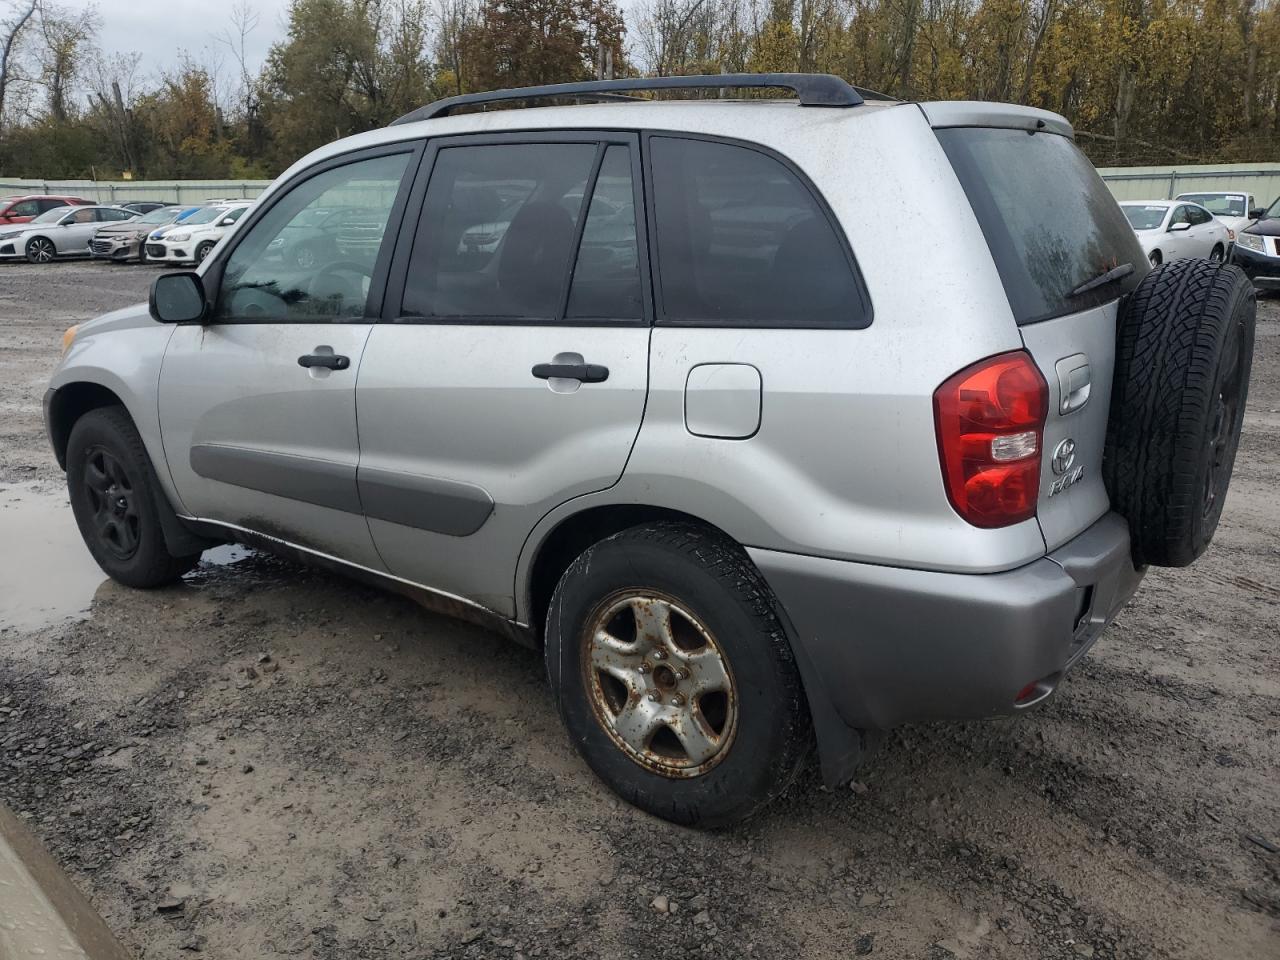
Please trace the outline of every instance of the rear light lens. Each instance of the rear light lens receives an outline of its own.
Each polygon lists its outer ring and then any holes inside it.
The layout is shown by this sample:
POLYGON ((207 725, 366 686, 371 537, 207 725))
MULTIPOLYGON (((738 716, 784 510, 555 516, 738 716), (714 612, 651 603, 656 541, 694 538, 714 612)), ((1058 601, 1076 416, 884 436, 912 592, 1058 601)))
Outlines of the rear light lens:
POLYGON ((1034 517, 1038 498, 1043 434, 1048 407, 1048 385, 1027 352, 1017 351, 986 359, 963 370, 944 382, 934 393, 935 422, 944 484, 951 504, 963 519, 977 527, 992 528, 1014 524, 1034 517))

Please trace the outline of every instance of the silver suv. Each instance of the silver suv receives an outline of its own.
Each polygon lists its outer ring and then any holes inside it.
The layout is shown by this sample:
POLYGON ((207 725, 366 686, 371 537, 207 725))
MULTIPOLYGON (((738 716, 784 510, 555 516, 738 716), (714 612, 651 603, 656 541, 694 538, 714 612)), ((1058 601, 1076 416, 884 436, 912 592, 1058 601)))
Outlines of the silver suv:
POLYGON ((891 102, 826 75, 743 75, 604 82, 464 96, 428 106, 388 127, 326 146, 286 171, 198 271, 158 277, 150 301, 73 329, 45 401, 48 429, 88 548, 111 577, 147 588, 180 578, 214 542, 236 541, 334 566, 541 647, 563 719, 587 763, 625 799, 674 822, 711 825, 740 820, 783 791, 815 741, 828 783, 846 782, 884 730, 906 722, 1010 715, 1044 702, 1136 588, 1148 563, 1187 564, 1208 544, 1221 511, 1243 416, 1253 338, 1253 292, 1236 267, 1191 260, 1151 271, 1126 220, 1057 114, 1000 104, 891 102), (791 88, 796 99, 639 99, 621 93, 668 88, 791 88), (474 107, 544 98, 579 103, 485 112, 474 107), (311 257, 288 256, 305 235, 311 257))

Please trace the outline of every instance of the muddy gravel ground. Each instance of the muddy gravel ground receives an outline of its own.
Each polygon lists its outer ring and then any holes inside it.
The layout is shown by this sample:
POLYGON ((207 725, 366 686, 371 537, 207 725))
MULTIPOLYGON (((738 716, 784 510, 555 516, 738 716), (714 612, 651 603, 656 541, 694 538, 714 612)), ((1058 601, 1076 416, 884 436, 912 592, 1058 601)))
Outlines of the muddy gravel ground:
POLYGON ((41 426, 41 398, 65 325, 144 298, 153 269, 70 263, 41 268, 0 264, 0 796, 27 819, 137 956, 249 958, 791 957, 1277 958, 1280 947, 1280 299, 1262 301, 1249 414, 1230 497, 1214 546, 1192 569, 1157 571, 1052 703, 1021 720, 907 728, 892 735, 852 789, 827 792, 812 765, 783 799, 746 826, 718 834, 679 829, 619 804, 591 775, 562 734, 538 654, 340 578, 242 550, 221 547, 178 587, 139 593, 104 581, 79 542, 41 426))

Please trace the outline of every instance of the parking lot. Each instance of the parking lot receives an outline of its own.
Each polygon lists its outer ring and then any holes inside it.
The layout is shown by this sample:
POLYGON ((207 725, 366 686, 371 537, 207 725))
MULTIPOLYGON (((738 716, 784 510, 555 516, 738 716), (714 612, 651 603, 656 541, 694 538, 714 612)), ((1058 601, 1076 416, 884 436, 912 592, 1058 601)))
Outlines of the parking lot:
POLYGON ((41 423, 41 399, 65 326, 145 298, 155 268, 78 262, 38 266, 0 263, 0 701, 0 799, 25 817, 138 957, 586 957, 1235 958, 1276 956, 1280 937, 1280 367, 1280 298, 1263 299, 1245 433, 1223 522, 1208 555, 1189 570, 1158 569, 1053 702, 1022 720, 908 728, 891 735, 851 790, 826 791, 813 767, 757 820, 722 834, 683 830, 624 806, 596 781, 565 739, 537 654, 394 597, 292 563, 226 547, 214 552, 180 587, 139 593, 106 581, 81 545, 41 423))

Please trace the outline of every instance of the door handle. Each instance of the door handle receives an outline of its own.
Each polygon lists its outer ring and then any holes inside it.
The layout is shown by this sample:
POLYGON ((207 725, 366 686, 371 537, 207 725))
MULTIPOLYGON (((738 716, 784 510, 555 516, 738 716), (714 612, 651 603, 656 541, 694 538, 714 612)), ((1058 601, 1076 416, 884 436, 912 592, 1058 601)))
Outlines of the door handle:
POLYGON ((332 370, 344 370, 350 367, 350 359, 346 356, 329 353, 303 355, 298 358, 298 364, 305 368, 320 367, 332 370))
POLYGON ((604 365, 585 363, 541 363, 535 365, 532 369, 533 376, 539 379, 564 379, 575 380, 585 383, 595 383, 607 381, 609 374, 609 369, 604 365))

